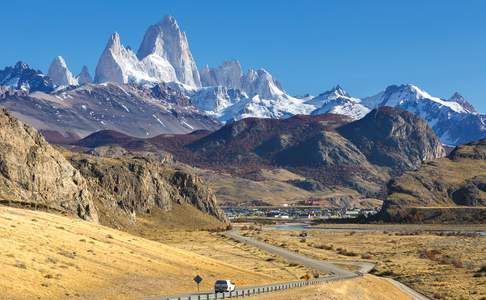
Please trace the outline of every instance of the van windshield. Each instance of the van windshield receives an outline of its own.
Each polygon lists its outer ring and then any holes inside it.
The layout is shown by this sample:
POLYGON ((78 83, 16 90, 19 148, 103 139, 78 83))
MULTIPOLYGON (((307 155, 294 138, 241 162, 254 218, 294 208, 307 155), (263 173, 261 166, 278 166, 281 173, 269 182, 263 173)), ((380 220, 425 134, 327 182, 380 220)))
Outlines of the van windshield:
POLYGON ((216 284, 227 284, 227 281, 225 280, 220 280, 216 281, 216 284))

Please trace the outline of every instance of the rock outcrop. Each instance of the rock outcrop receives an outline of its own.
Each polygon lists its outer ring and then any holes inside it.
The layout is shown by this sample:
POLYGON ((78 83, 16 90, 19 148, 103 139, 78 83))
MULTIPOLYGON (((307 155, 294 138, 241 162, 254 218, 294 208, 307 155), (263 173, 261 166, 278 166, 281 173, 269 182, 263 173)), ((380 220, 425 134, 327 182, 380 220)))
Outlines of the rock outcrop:
POLYGON ((418 168, 425 161, 431 160, 445 156, 445 151, 440 141, 426 122, 419 117, 409 112, 400 109, 396 109, 389 107, 382 107, 371 112, 362 119, 339 128, 338 131, 346 138, 354 143, 365 155, 371 163, 392 169, 392 174, 398 174, 404 171, 418 168))
POLYGON ((385 220, 399 222, 405 221, 410 222, 460 222, 466 220, 470 222, 486 222, 486 140, 483 140, 456 147, 448 157, 429 162, 417 170, 408 172, 401 176, 392 180, 388 184, 388 194, 379 217, 385 220))
POLYGON ((11 116, 6 110, 0 110, 0 201, 4 204, 50 209, 78 216, 87 220, 98 221, 98 216, 85 180, 81 175, 58 151, 48 144, 40 133, 11 116))
MULTIPOLYGON (((100 221, 105 224, 117 226, 130 218, 135 221, 137 215, 146 215, 157 209, 167 212, 176 204, 193 206, 204 213, 224 223, 228 221, 217 205, 215 196, 202 181, 199 177, 189 173, 172 169, 161 164, 159 159, 152 159, 148 156, 132 155, 128 154, 115 157, 103 157, 84 154, 77 154, 69 153, 68 158, 75 168, 79 170, 86 179, 100 209, 100 221)), ((189 219, 191 216, 182 216, 189 219)))
POLYGON ((186 171, 177 170, 167 165, 173 158, 168 154, 158 153, 128 152, 119 147, 108 146, 94 149, 88 154, 56 149, 47 143, 40 133, 11 116, 7 111, 0 110, 0 204, 49 210, 77 216, 84 219, 115 227, 136 223, 138 215, 153 217, 152 211, 171 212, 175 205, 179 205, 178 211, 188 212, 178 217, 182 220, 191 220, 191 211, 197 213, 199 220, 210 219, 205 223, 223 227, 228 221, 217 204, 215 195, 199 177, 186 171))

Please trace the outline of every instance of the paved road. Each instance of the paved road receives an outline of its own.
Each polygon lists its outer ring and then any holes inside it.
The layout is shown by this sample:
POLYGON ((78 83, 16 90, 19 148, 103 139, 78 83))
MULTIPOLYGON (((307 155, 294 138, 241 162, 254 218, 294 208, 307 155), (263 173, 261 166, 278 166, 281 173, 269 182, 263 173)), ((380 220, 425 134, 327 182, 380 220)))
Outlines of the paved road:
MULTIPOLYGON (((224 234, 229 237, 254 246, 266 251, 283 257, 292 262, 298 263, 310 268, 329 273, 332 275, 327 277, 327 281, 334 280, 349 279, 371 271, 375 265, 371 263, 347 261, 346 263, 355 265, 360 267, 359 273, 355 273, 338 267, 331 261, 326 262, 309 258, 294 252, 259 241, 252 238, 241 236, 237 231, 229 231, 224 234)), ((407 294, 414 300, 429 300, 428 298, 405 285, 399 282, 389 278, 385 278, 390 282, 407 294)), ((334 261, 337 263, 343 263, 340 261, 334 261)))
POLYGON ((357 273, 347 270, 341 268, 331 263, 319 260, 314 259, 304 256, 292 251, 279 247, 274 246, 257 240, 249 237, 242 236, 236 231, 232 230, 225 233, 225 235, 231 238, 250 245, 254 246, 263 250, 270 253, 280 256, 284 258, 290 262, 297 263, 307 267, 321 272, 330 274, 330 275, 339 279, 353 278, 359 276, 357 273))
POLYGON ((235 297, 252 296, 273 291, 277 291, 291 288, 295 288, 303 286, 315 284, 323 282, 328 282, 338 280, 336 277, 323 277, 306 281, 297 281, 266 285, 250 287, 238 288, 230 294, 231 293, 222 293, 214 294, 214 291, 206 291, 198 293, 188 294, 184 294, 168 296, 156 297, 152 297, 144 298, 144 300, 204 300, 223 299, 235 297))
MULTIPOLYGON (((298 287, 311 284, 354 278, 370 271, 374 266, 373 264, 364 262, 350 262, 360 267, 360 272, 354 272, 338 267, 331 262, 327 262, 310 258, 288 250, 283 248, 274 246, 249 237, 242 236, 235 230, 225 232, 226 236, 276 255, 280 256, 291 262, 297 263, 318 271, 329 274, 330 275, 307 281, 287 282, 283 283, 241 288, 239 288, 230 295, 229 293, 215 295, 213 291, 208 291, 197 293, 158 297, 145 298, 145 300, 203 300, 222 299, 236 296, 254 294, 265 291, 271 291, 298 287)), ((403 291, 410 295, 415 300, 429 300, 429 299, 406 286, 391 279, 387 279, 403 291)))

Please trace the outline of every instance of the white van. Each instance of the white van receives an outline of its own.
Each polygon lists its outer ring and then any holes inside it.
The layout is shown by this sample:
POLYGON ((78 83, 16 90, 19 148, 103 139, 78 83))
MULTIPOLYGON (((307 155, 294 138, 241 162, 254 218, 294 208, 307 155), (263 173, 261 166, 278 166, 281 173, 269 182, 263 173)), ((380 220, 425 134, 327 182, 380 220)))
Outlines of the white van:
POLYGON ((215 293, 219 293, 230 292, 235 290, 235 284, 233 283, 229 280, 217 280, 215 283, 215 293))

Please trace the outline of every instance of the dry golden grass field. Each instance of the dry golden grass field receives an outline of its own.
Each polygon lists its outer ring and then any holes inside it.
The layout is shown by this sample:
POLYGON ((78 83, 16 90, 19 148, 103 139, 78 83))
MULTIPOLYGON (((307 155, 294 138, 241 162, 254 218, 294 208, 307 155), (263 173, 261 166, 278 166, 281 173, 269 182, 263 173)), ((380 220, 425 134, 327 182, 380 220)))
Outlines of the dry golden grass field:
POLYGON ((195 291, 195 287, 192 278, 199 273, 204 279, 201 286, 203 290, 210 289, 217 278, 235 278, 238 285, 252 285, 293 280, 309 272, 302 267, 292 265, 254 249, 221 238, 215 233, 166 230, 163 239, 167 244, 146 239, 99 225, 79 220, 43 212, 4 207, 0 205, 0 290, 0 299, 135 299, 149 295, 161 295, 195 291))
POLYGON ((366 232, 343 232, 309 231, 307 237, 298 236, 300 232, 290 231, 246 231, 247 234, 303 254, 322 259, 335 260, 360 260, 376 262, 375 274, 393 278, 434 299, 486 299, 486 237, 418 232, 409 231, 408 233, 366 232))
POLYGON ((351 280, 332 282, 315 286, 306 287, 254 297, 255 300, 319 300, 323 299, 330 300, 411 300, 412 298, 391 283, 387 281, 372 275, 366 275, 363 277, 351 280))

